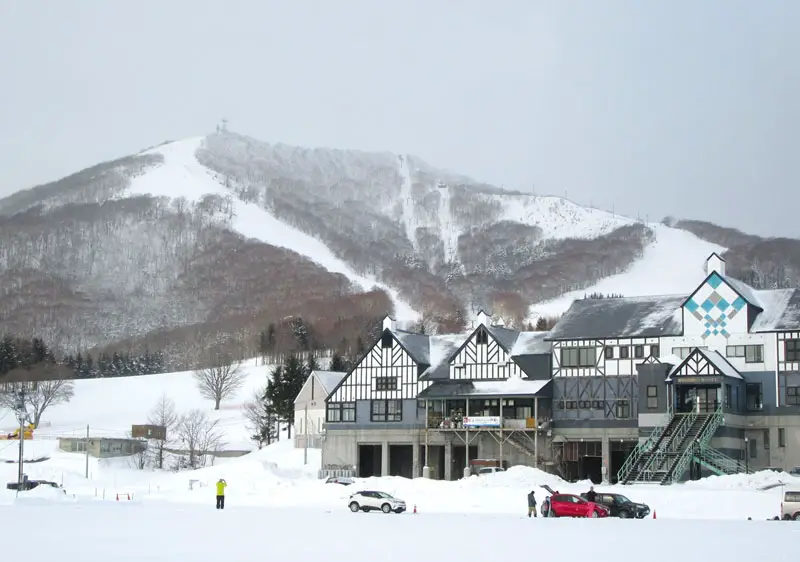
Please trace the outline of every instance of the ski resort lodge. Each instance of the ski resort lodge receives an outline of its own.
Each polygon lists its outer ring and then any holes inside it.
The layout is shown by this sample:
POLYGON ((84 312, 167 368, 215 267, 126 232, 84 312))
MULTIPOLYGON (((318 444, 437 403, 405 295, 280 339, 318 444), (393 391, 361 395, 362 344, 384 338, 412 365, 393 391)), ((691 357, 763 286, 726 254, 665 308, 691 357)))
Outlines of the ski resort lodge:
POLYGON ((774 467, 788 470, 800 464, 800 289, 756 290, 726 275, 724 259, 714 253, 706 260, 706 279, 689 295, 576 300, 550 332, 523 332, 496 325, 482 311, 468 334, 432 336, 399 330, 388 317, 381 336, 327 396, 322 441, 323 469, 349 467, 356 476, 389 475, 455 480, 486 465, 529 465, 573 479, 591 478, 594 482, 674 482, 708 473, 725 474, 774 467))

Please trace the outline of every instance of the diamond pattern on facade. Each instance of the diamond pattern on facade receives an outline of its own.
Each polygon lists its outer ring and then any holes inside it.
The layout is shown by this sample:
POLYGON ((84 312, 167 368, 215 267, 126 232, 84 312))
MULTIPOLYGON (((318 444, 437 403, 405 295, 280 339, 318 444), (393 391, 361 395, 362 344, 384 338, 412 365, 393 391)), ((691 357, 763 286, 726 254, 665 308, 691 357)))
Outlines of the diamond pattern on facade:
POLYGON ((727 285, 720 276, 715 274, 708 279, 705 287, 701 288, 685 305, 685 309, 701 322, 705 328, 702 338, 706 338, 711 335, 723 335, 726 339, 731 335, 727 330, 728 322, 734 318, 746 307, 747 302, 727 285))

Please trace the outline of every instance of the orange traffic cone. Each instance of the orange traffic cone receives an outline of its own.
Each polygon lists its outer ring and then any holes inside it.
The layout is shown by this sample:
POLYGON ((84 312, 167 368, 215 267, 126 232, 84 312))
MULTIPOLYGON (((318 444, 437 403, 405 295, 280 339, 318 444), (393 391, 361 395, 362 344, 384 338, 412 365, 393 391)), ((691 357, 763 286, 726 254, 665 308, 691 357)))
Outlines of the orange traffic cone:
POLYGON ((413 511, 414 514, 418 513, 417 512, 417 508, 416 504, 414 504, 413 511))

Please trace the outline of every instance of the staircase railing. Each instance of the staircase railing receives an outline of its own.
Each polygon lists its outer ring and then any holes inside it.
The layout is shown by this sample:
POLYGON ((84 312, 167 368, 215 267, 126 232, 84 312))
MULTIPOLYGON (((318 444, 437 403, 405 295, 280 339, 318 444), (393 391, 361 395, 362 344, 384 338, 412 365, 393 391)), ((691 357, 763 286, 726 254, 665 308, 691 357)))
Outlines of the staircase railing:
MULTIPOLYGON (((695 439, 700 450, 709 445, 715 433, 722 424, 724 418, 723 405, 721 404, 716 410, 707 420, 700 432, 695 439)), ((679 481, 685 472, 695 452, 693 443, 689 443, 680 451, 680 455, 675 461, 668 479, 665 479, 665 483, 673 483, 679 481)))
POLYGON ((644 441, 640 441, 628 457, 619 470, 617 474, 618 482, 625 482, 630 475, 634 468, 639 462, 644 454, 649 453, 655 444, 664 432, 667 426, 656 427, 644 441))
POLYGON ((720 470, 725 474, 749 473, 753 473, 743 462, 728 456, 709 446, 704 446, 696 456, 697 460, 713 466, 720 470))
POLYGON ((680 443, 686 435, 697 417, 697 412, 692 412, 685 414, 680 414, 682 419, 678 424, 673 432, 661 446, 651 454, 649 459, 640 472, 641 479, 651 481, 656 476, 655 473, 663 470, 663 466, 669 452, 673 452, 674 443, 680 443))

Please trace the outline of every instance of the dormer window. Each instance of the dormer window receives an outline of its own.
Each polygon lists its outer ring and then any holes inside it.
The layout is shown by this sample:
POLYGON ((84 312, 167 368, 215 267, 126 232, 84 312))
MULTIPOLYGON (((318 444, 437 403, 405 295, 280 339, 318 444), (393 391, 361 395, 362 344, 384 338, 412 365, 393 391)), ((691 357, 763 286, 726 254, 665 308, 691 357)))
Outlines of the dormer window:
POLYGON ((477 332, 476 337, 476 343, 479 345, 483 344, 484 345, 488 344, 488 333, 483 329, 481 329, 477 332))
POLYGON ((391 333, 385 332, 382 336, 381 343, 381 347, 385 349, 391 349, 393 346, 394 339, 391 333))

